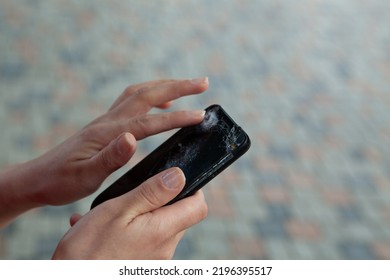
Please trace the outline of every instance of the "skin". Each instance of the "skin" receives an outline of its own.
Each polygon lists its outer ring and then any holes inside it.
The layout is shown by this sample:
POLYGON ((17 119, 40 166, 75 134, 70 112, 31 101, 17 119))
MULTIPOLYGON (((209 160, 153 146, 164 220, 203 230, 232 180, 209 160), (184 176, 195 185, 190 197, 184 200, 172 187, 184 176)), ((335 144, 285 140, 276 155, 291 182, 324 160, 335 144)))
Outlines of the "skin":
POLYGON ((185 182, 184 176, 181 170, 177 168, 172 168, 152 178, 134 190, 116 199, 110 200, 95 208, 77 221, 60 242, 53 257, 55 259, 171 259, 178 243, 183 236, 186 229, 202 220, 206 217, 207 211, 204 200, 203 194, 199 192, 193 196, 185 199, 166 207, 162 207, 179 193, 185 182), (163 176, 168 173, 176 177, 170 184, 164 183, 163 176))
MULTIPOLYGON (((0 173, 0 227, 4 227, 11 222, 19 215, 31 209, 46 205, 62 205, 76 201, 95 192, 107 176, 128 162, 136 150, 137 141, 158 133, 176 128, 197 124, 203 120, 204 111, 178 111, 153 114, 147 114, 154 106, 166 110, 176 98, 204 92, 208 87, 208 78, 200 78, 191 80, 166 80, 152 81, 130 86, 123 92, 106 113, 96 119, 59 145, 36 159, 11 167, 0 173)), ((185 230, 205 218, 207 214, 207 207, 202 192, 168 206, 162 207, 179 193, 185 184, 185 176, 179 168, 171 168, 153 177, 129 193, 101 204, 83 216, 76 214, 70 218, 71 228, 60 242, 53 256, 54 259, 160 259, 171 258, 179 241, 183 236, 185 230)))

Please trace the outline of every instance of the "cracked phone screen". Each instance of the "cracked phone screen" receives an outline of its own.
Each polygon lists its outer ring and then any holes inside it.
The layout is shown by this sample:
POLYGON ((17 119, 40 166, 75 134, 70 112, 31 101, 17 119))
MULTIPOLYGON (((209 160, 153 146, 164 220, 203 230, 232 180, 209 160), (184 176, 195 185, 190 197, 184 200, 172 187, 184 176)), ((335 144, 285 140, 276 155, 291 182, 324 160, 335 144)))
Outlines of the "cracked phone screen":
POLYGON ((98 204, 106 200, 123 194, 138 186, 149 178, 171 167, 179 167, 183 172, 186 178, 186 184, 182 192, 178 195, 177 200, 198 189, 214 177, 242 154, 249 148, 250 142, 246 134, 224 111, 219 105, 213 105, 206 109, 206 113, 203 121, 199 124, 181 129, 162 144, 124 175, 115 182, 98 196, 92 205, 92 208, 98 204))
POLYGON ((220 119, 220 108, 216 107, 208 110, 205 115, 204 119, 202 123, 189 129, 170 147, 168 152, 164 156, 159 159, 149 173, 148 178, 162 171, 171 167, 180 167, 185 174, 187 183, 195 180, 200 174, 204 174, 208 169, 220 161, 237 148, 237 135, 238 131, 236 127, 225 122, 220 119))

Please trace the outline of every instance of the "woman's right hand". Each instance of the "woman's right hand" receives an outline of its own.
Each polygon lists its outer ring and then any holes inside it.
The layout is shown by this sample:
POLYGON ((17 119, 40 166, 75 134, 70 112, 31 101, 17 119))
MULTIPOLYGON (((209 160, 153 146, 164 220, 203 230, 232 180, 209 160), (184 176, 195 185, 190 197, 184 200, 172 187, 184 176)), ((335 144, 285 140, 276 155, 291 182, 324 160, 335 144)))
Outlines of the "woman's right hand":
POLYGON ((172 258, 178 243, 183 236, 185 230, 204 219, 207 214, 207 206, 202 191, 168 206, 163 206, 174 198, 184 188, 185 180, 183 172, 178 168, 174 167, 159 173, 128 193, 100 204, 84 216, 72 216, 71 221, 72 226, 60 242, 54 254, 52 259, 168 259, 172 258))

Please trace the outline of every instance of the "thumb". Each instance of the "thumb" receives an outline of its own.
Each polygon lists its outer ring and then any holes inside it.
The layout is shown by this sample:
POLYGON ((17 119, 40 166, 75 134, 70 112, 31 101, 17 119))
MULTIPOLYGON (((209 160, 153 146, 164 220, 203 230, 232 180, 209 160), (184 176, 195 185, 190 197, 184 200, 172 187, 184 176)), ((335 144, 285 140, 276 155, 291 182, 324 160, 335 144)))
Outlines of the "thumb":
POLYGON ((119 197, 121 204, 125 206, 121 208, 125 210, 127 216, 131 219, 137 216, 157 209, 165 205, 180 193, 185 184, 185 176, 181 169, 176 167, 173 167, 162 172, 150 178, 139 186, 123 196, 119 197))
POLYGON ((100 174, 105 178, 112 173, 127 163, 133 155, 136 149, 136 141, 134 137, 131 133, 126 132, 120 135, 112 141, 94 157, 92 159, 94 160, 96 168, 95 173, 100 174))

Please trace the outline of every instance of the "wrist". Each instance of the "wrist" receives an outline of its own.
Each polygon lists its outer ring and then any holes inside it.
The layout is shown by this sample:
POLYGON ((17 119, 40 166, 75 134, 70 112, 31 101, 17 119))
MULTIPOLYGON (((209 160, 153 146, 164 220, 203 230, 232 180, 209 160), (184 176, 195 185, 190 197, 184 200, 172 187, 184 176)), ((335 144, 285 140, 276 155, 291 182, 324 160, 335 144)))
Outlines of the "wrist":
POLYGON ((0 228, 6 225, 19 215, 27 211, 37 207, 42 206, 42 204, 38 202, 39 178, 42 175, 37 172, 34 161, 30 161, 24 163, 12 166, 1 172, 0 173, 0 228))

